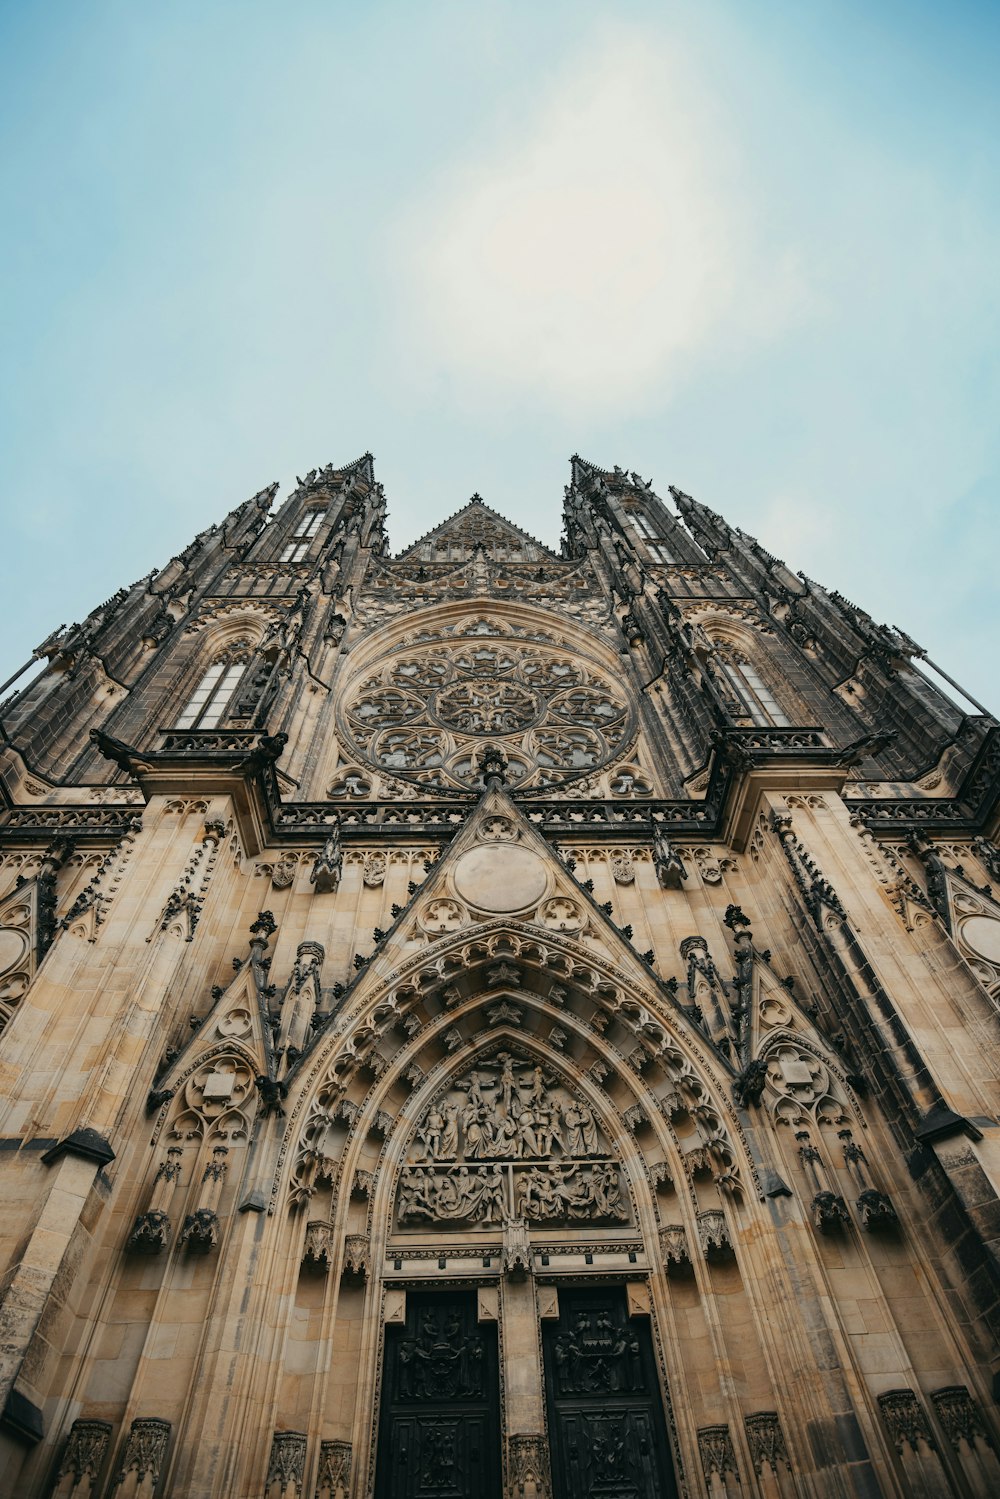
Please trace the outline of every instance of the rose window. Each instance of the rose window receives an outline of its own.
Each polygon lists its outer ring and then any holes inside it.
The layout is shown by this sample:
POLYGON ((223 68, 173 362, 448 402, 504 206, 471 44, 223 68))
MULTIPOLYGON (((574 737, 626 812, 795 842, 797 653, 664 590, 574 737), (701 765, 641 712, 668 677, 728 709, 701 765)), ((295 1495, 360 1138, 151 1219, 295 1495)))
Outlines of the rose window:
POLYGON ((543 789, 588 776, 626 753, 635 734, 634 718, 620 687, 602 667, 578 653, 566 656, 544 638, 519 636, 480 618, 442 631, 436 642, 424 636, 389 657, 371 674, 347 686, 340 715, 346 758, 355 754, 394 774, 440 790, 469 788, 479 784, 478 756, 485 742, 498 743, 508 757, 508 779, 521 787, 543 789))

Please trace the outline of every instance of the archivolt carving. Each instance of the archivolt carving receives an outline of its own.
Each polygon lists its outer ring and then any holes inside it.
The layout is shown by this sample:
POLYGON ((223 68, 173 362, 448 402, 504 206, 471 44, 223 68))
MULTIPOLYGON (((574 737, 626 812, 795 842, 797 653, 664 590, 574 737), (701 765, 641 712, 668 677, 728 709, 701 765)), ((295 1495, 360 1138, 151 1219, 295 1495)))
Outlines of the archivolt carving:
MULTIPOLYGON (((454 1050, 459 1051, 488 1021, 504 990, 514 989, 523 1030, 536 1031, 543 1049, 556 1046, 543 1017, 558 1017, 559 1048, 574 1034, 586 1046, 599 1048, 602 1079, 611 1071, 626 1080, 634 1098, 651 1088, 664 1094, 658 1128, 670 1132, 672 1112, 689 1111, 697 1122, 697 1147, 705 1151, 705 1168, 725 1191, 738 1188, 740 1171, 748 1171, 759 1196, 760 1189, 747 1146, 721 1080, 682 1016, 654 1010, 652 996, 639 998, 626 975, 556 933, 544 939, 498 922, 478 929, 472 938, 452 934, 417 955, 340 1017, 336 1032, 316 1050, 304 1075, 293 1084, 272 1196, 272 1212, 284 1159, 293 1150, 292 1202, 307 1202, 321 1180, 336 1181, 350 1134, 325 1132, 348 1088, 366 1131, 379 1110, 394 1114, 399 1107, 382 1102, 400 1080, 416 1091, 439 1068, 439 1051, 428 1061, 426 1051, 454 1031, 454 1050), (620 1051, 602 1034, 615 1019, 643 1044, 650 1066, 664 1069, 666 1087, 648 1070, 639 1084, 620 1051), (363 1101, 355 1080, 362 1067, 376 1079, 363 1101)), ((479 1155, 467 1151, 459 1119, 460 1157, 441 1157, 439 1146, 410 1163, 435 1170, 438 1158, 473 1165, 500 1158, 479 1146, 479 1155)), ((499 1036, 492 1048, 514 1050, 510 1042, 499 1036)), ((469 1102, 468 1093, 451 1101, 462 1110, 469 1102)), ((565 1119, 555 1121, 565 1140, 565 1119)), ((557 1141, 552 1158, 562 1160, 557 1141)), ((529 1149, 520 1160, 535 1160, 529 1149)))

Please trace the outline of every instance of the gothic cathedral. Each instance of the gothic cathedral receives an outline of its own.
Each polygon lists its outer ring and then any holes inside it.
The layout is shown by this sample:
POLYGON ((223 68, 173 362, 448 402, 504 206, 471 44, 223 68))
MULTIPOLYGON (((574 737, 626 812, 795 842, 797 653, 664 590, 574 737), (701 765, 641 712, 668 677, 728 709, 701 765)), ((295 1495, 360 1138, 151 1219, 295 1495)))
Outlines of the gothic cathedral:
POLYGON ((786 565, 689 495, 573 458, 558 555, 474 499, 396 557, 387 548, 384 496, 368 457, 309 473, 278 509, 273 485, 197 536, 184 552, 39 648, 40 674, 0 707, 0 1496, 35 1499, 862 1499, 1000 1494, 1000 848, 1000 722, 941 680, 913 640, 786 565))

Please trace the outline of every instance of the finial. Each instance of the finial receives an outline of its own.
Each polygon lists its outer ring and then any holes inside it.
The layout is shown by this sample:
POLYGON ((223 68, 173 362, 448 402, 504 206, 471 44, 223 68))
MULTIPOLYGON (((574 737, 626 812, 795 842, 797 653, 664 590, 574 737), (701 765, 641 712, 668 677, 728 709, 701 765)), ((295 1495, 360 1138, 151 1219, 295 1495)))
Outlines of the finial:
POLYGON ((470 497, 469 504, 483 504, 484 502, 482 496, 477 492, 470 497))
POLYGON ((479 756, 478 765, 483 777, 484 785, 487 790, 499 790, 506 782, 507 759, 502 749, 495 745, 485 745, 479 756))

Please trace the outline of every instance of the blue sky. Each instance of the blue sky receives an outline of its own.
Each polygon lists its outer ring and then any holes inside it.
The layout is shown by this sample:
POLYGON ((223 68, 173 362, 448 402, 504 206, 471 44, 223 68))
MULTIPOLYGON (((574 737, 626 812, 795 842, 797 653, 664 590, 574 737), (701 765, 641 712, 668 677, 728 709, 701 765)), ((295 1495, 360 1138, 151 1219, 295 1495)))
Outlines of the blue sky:
POLYGON ((3 288, 0 390, 5 620, 0 677, 45 636, 183 547, 195 532, 266 483, 371 450, 389 499, 392 546, 400 548, 476 492, 554 546, 570 453, 631 468, 704 499, 788 561, 911 633, 970 690, 1000 710, 997 571, 1000 231, 1000 5, 916 0, 696 0, 685 3, 388 3, 74 3, 0 3, 0 284, 3 288))

